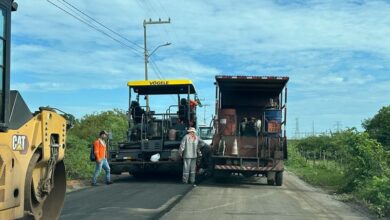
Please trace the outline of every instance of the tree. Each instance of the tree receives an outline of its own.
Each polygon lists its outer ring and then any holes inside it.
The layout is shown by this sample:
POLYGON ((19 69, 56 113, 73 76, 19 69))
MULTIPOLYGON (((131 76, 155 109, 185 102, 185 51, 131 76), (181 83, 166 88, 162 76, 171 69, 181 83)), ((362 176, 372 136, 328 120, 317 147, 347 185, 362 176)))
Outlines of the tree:
POLYGON ((386 106, 388 107, 382 107, 379 111, 373 118, 364 120, 365 121, 361 124, 366 130, 366 131, 370 136, 371 137, 375 139, 382 144, 385 150, 390 150, 390 106, 386 106))
POLYGON ((67 148, 65 152, 65 160, 67 177, 71 179, 82 179, 91 178, 95 163, 90 161, 89 157, 91 150, 93 140, 95 140, 101 130, 106 130, 112 132, 113 136, 111 143, 111 147, 116 147, 118 142, 125 140, 128 125, 126 112, 115 109, 108 111, 86 115, 80 119, 76 120, 74 126, 67 134, 67 148))
POLYGON ((126 139, 126 134, 128 126, 127 117, 126 112, 116 109, 99 113, 85 115, 83 118, 76 121, 74 127, 70 130, 69 135, 75 135, 80 139, 85 140, 89 143, 92 143, 96 138, 101 130, 105 130, 112 133, 112 137, 111 144, 113 145, 117 143, 126 139))

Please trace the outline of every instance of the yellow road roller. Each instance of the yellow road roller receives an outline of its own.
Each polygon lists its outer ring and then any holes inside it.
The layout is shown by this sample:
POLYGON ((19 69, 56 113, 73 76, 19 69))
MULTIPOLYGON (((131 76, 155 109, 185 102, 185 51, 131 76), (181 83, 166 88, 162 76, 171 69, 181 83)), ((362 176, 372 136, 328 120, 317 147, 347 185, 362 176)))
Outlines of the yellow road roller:
POLYGON ((10 91, 10 54, 11 12, 17 10, 17 4, 11 0, 0 0, 0 39, 1 43, 0 75, 0 219, 57 219, 62 210, 66 188, 66 176, 64 162, 66 132, 69 124, 65 117, 51 108, 41 108, 33 113, 29 109, 18 91, 10 91))

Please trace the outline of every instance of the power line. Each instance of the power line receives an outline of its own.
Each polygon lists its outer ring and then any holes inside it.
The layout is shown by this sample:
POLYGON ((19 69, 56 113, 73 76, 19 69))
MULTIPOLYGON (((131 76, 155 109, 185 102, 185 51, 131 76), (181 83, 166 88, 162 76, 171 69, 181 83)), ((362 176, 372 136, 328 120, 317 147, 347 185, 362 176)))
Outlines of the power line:
POLYGON ((143 50, 144 48, 136 43, 131 41, 122 35, 108 27, 97 20, 90 16, 84 12, 82 11, 78 8, 65 0, 61 0, 64 2, 68 5, 76 10, 80 13, 92 20, 116 35, 130 43, 143 50))
MULTIPOLYGON (((153 1, 147 1, 145 0, 145 5, 148 5, 151 10, 152 11, 153 11, 156 16, 160 17, 162 16, 159 16, 158 10, 155 8, 158 7, 159 6, 155 5, 156 7, 154 7, 153 1)), ((170 42, 171 40, 172 42, 172 40, 168 31, 168 30, 164 25, 163 27, 164 31, 166 34, 170 42)), ((167 18, 168 17, 170 16, 166 14, 167 18)))
MULTIPOLYGON (((160 1, 157 1, 157 2, 160 6, 163 12, 165 13, 166 17, 171 17, 168 14, 168 13, 165 7, 164 8, 164 4, 160 1)), ((171 29, 171 31, 172 32, 176 42, 180 42, 178 41, 179 37, 178 36, 175 28, 171 29)), ((167 32, 169 36, 167 37, 171 38, 171 34, 170 36, 169 32, 167 32)))
MULTIPOLYGON (((161 79, 165 79, 165 77, 163 77, 163 75, 156 63, 153 61, 155 60, 149 59, 152 65, 152 68, 156 75, 158 75, 158 77, 161 81, 161 79)), ((175 102, 176 101, 174 96, 172 95, 168 96, 175 102)))
POLYGON ((85 22, 89 24, 95 28, 99 29, 99 27, 95 24, 93 23, 89 20, 81 16, 80 15, 79 13, 68 5, 61 1, 57 0, 57 2, 58 2, 71 11, 72 11, 73 15, 77 17, 85 22))
MULTIPOLYGON (((150 15, 154 15, 158 17, 162 17, 159 15, 162 13, 158 13, 159 11, 155 8, 158 8, 157 4, 154 4, 153 1, 145 1, 147 0, 141 1, 137 0, 138 5, 144 10, 150 13, 145 13, 149 15, 149 17, 154 17, 150 15)), ((168 29, 164 26, 163 25, 163 29, 166 34, 167 37, 169 41, 172 41, 172 38, 168 31, 168 29)), ((169 17, 167 13, 164 14, 168 17, 169 17)))
POLYGON ((138 50, 128 45, 117 39, 113 37, 109 34, 91 24, 85 21, 81 18, 78 17, 70 12, 66 10, 60 6, 49 0, 47 0, 49 3, 61 10, 70 16, 81 22, 85 24, 91 28, 99 32, 109 38, 115 41, 123 46, 128 48, 132 50, 132 52, 137 53, 135 54, 140 55, 138 50))
POLYGON ((163 78, 160 71, 157 66, 153 60, 149 59, 149 60, 151 64, 151 68, 152 66, 153 71, 157 77, 161 80, 163 79, 163 78))

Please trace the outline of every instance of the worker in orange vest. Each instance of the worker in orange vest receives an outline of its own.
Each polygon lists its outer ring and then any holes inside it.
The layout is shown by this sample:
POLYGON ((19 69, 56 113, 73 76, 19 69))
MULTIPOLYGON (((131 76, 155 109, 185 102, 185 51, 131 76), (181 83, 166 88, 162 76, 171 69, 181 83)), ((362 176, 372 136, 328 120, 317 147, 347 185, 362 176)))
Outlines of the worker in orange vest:
POLYGON ((108 138, 108 133, 104 130, 99 133, 99 138, 96 139, 93 147, 96 160, 95 172, 94 173, 92 181, 92 185, 95 186, 97 185, 97 178, 99 175, 103 167, 106 175, 106 184, 112 184, 112 182, 110 178, 110 168, 107 159, 106 150, 106 146, 107 148, 106 142, 108 138))

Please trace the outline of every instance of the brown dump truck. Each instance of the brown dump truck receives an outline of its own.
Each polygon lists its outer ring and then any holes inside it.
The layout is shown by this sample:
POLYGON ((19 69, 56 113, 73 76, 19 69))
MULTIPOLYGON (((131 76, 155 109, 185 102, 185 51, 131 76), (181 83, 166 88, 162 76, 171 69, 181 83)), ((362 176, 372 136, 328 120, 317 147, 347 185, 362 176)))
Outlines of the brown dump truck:
POLYGON ((260 174, 266 176, 268 185, 274 185, 281 186, 283 182, 284 161, 287 157, 286 123, 287 105, 287 87, 288 77, 262 76, 225 76, 219 75, 215 77, 216 93, 216 116, 214 120, 214 125, 215 133, 213 137, 212 154, 212 170, 215 178, 221 178, 226 177, 234 173, 249 177, 260 174))

